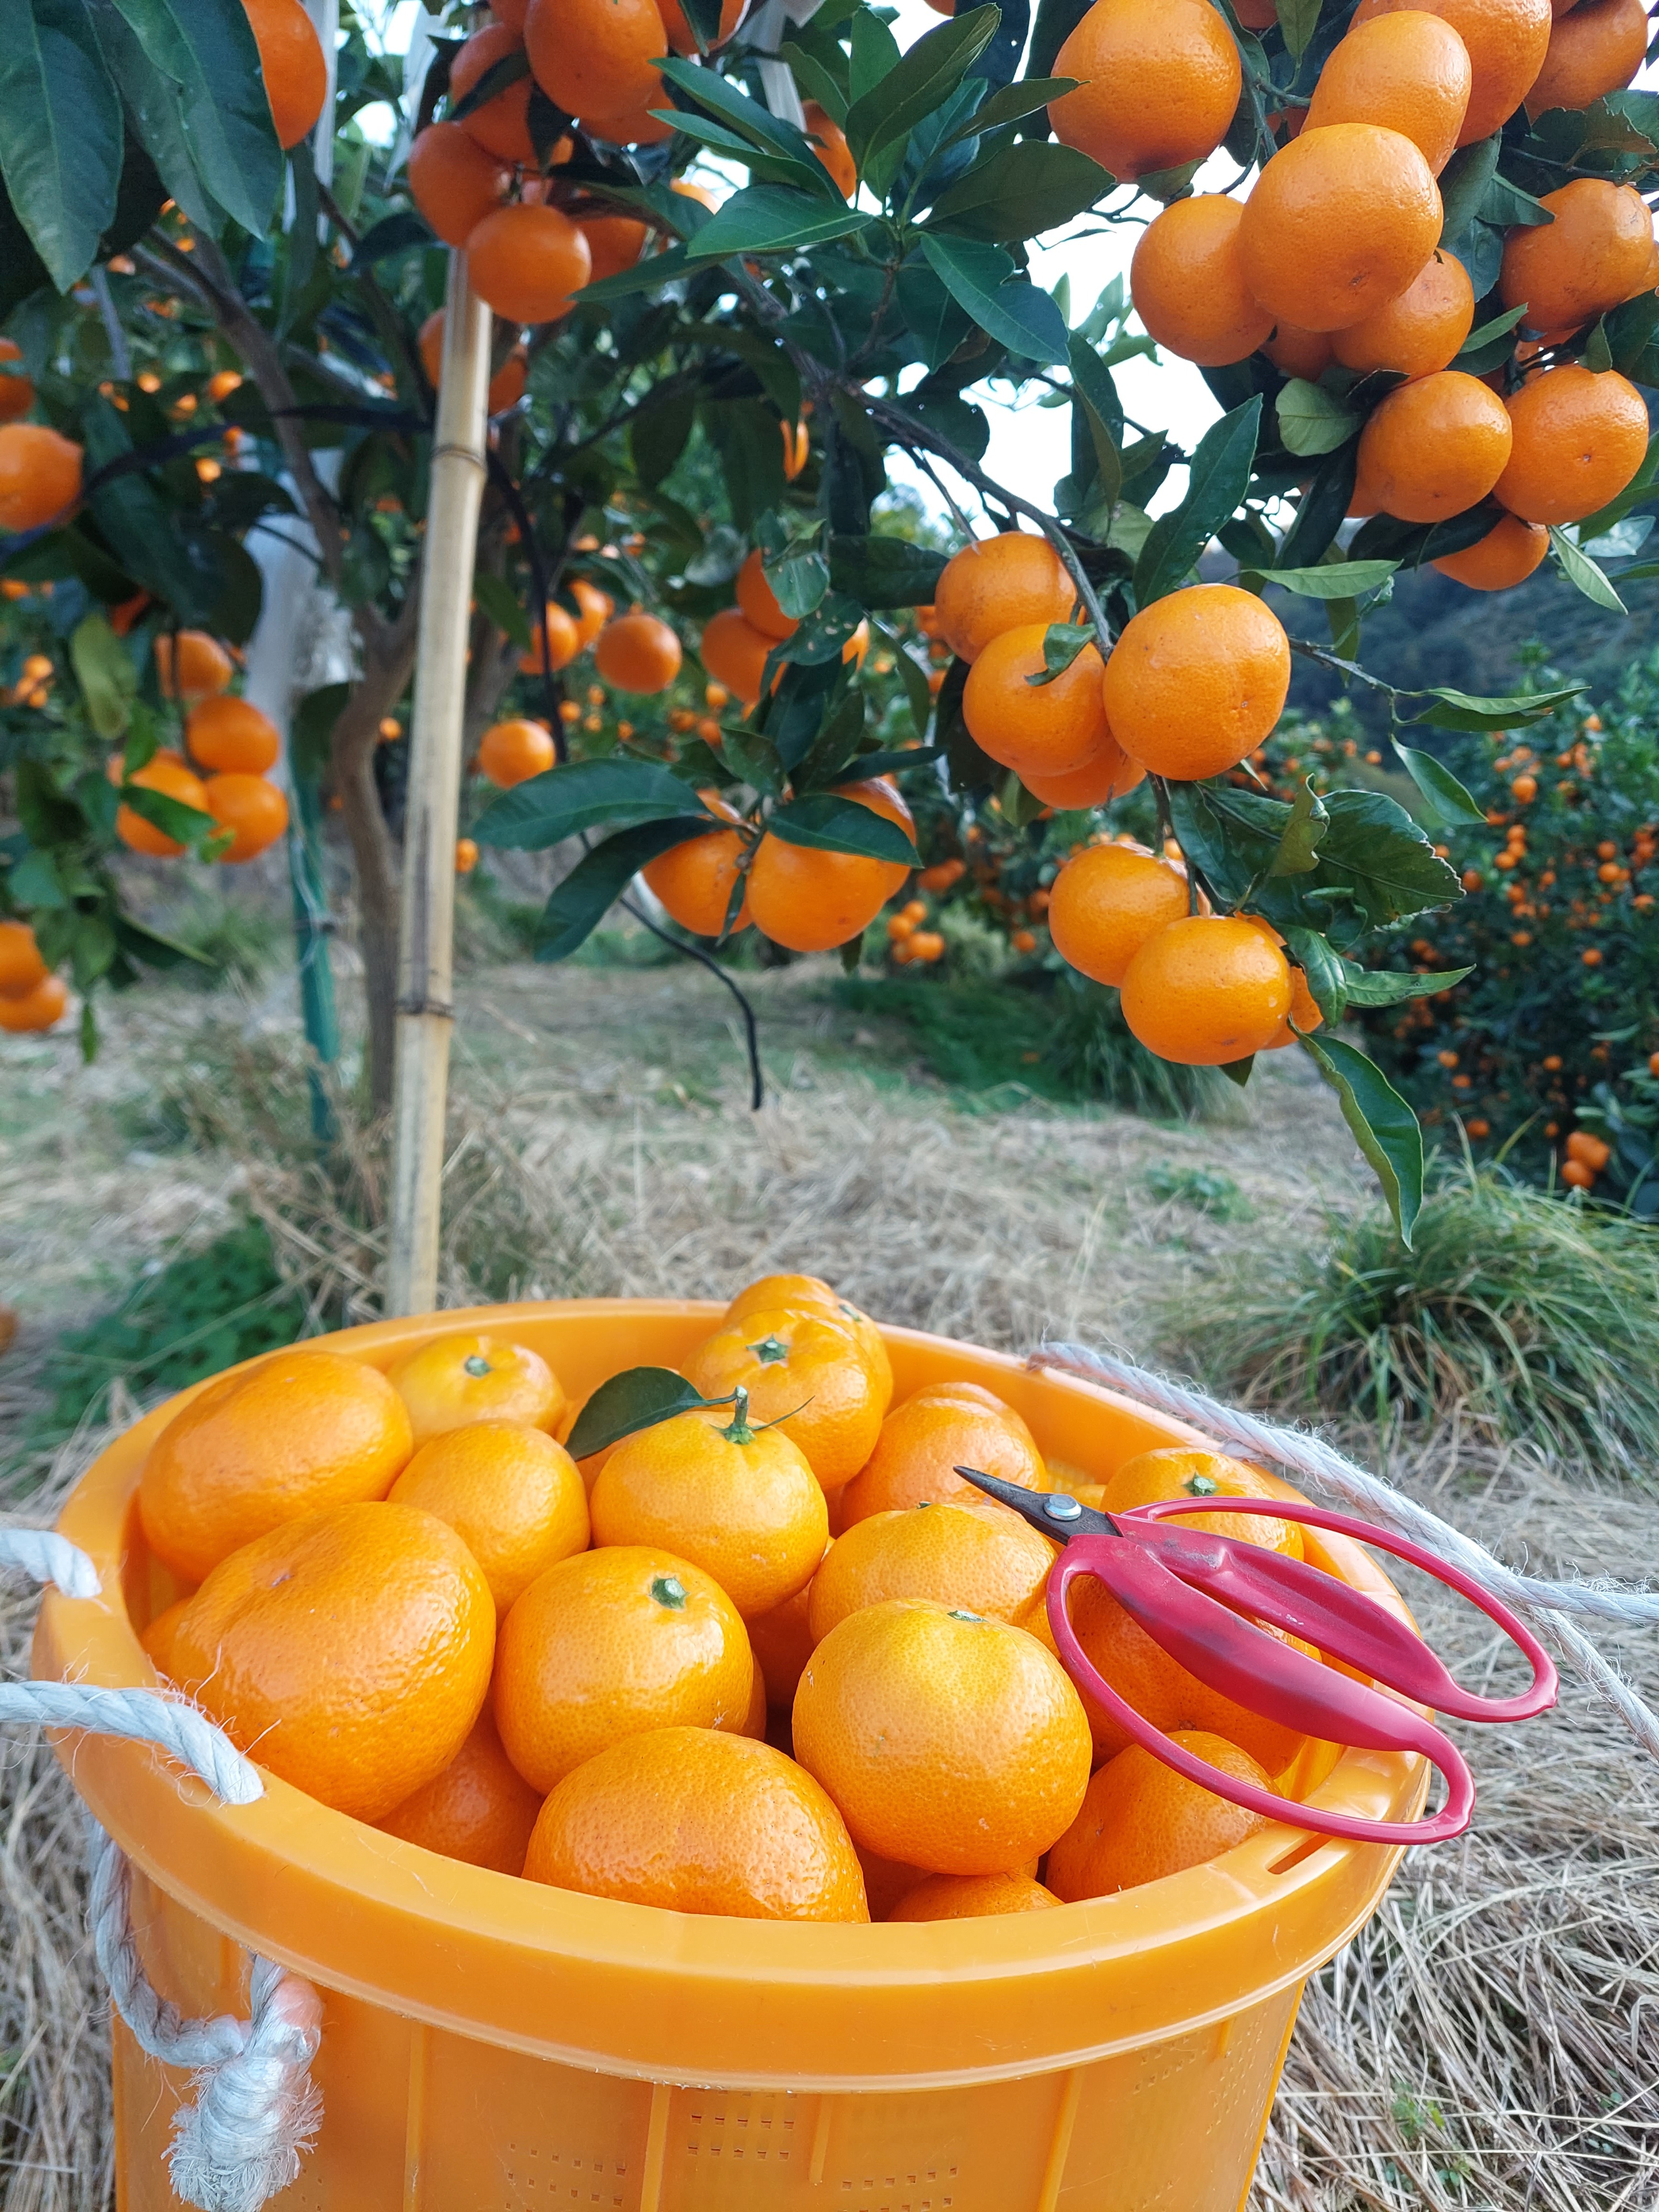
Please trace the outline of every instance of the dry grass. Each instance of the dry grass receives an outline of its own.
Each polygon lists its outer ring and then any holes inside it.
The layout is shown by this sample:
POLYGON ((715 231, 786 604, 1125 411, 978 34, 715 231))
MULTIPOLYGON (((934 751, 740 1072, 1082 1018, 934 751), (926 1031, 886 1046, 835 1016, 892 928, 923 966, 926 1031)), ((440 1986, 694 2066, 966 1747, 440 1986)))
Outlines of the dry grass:
MULTIPOLYGON (((712 984, 705 999, 658 974, 546 976, 508 969, 472 995, 453 1134, 446 1299, 663 1291, 722 1295, 745 1275, 787 1266, 826 1273, 880 1316, 1000 1346, 1029 1346, 1047 1331, 1147 1351, 1152 1304, 1267 1240, 1315 1234, 1321 1206, 1356 1194, 1345 1135, 1320 1093, 1277 1069, 1240 1128, 1160 1127, 1109 1113, 974 1115, 901 1067, 871 1074, 854 1054, 854 1020, 823 1006, 798 972, 763 979, 775 1098, 757 1122, 739 1111, 740 1074, 712 984), (1257 1209, 1253 1223, 1224 1225, 1150 1193, 1146 1171, 1159 1161, 1230 1172, 1257 1209)), ((1469 1734, 1482 1790, 1475 1831, 1463 1842, 1408 1857, 1378 1918, 1310 1988, 1252 2202, 1256 2212, 1654 2212, 1659 2186, 1659 1775, 1639 1765, 1601 1708, 1569 1686, 1563 1711, 1527 1729, 1469 1734)), ((6 1932, 0 1977, 0 2202, 8 2212, 82 2212, 106 2201, 108 2151, 103 2032, 80 1919, 79 1843, 70 1792, 41 1749, 14 1736, 0 1760, 0 1899, 6 1932)), ((321 1314, 365 1310, 379 1246, 376 1155, 356 1137, 333 1178, 292 1161, 303 1089, 264 1004, 246 1005, 204 1042, 198 999, 142 1073, 166 1060, 196 1144, 164 1170, 213 1224, 229 1191, 247 1190, 321 1314)), ((1628 1492, 1584 1492, 1528 1455, 1449 1434, 1389 1471, 1509 1558, 1636 1577, 1659 1555, 1659 1503, 1628 1492)), ((0 1177, 0 1237, 69 1272, 64 1230, 48 1214, 94 1182, 128 1249, 143 1170, 83 1163, 54 1134, 55 1178, 33 1177, 26 1145, 0 1177)), ((1437 1640, 1478 1680, 1490 1648, 1462 1616, 1413 1594, 1437 1640)), ((15 1593, 3 1613, 9 1662, 22 1665, 33 1600, 15 1593)), ((1621 1656, 1651 1691, 1659 1686, 1650 1642, 1631 1638, 1621 1656)), ((42 1510, 88 1452, 64 1454, 42 1510)))

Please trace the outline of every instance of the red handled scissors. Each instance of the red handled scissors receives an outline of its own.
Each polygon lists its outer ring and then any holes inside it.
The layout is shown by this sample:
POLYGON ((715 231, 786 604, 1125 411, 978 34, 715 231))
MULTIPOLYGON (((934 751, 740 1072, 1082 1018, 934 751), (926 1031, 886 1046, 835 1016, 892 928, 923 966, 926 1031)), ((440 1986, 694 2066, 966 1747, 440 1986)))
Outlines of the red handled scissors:
POLYGON ((1076 1684, 1155 1757, 1221 1797, 1265 1816, 1334 1837, 1387 1844, 1438 1842, 1466 1829, 1475 1802, 1473 1779, 1461 1753, 1417 1706, 1461 1719, 1492 1723, 1527 1719, 1555 1704, 1559 1680, 1551 1658, 1528 1629, 1468 1574, 1416 1544, 1365 1522, 1290 1499, 1212 1497, 1157 1501, 1111 1516, 1064 1494, 1036 1493, 963 1466, 958 1474, 1063 1547, 1047 1582, 1048 1613, 1060 1656, 1076 1684), (1257 1715, 1323 1741, 1422 1754, 1437 1768, 1448 1786, 1445 1803, 1431 1817, 1405 1823, 1370 1820, 1306 1806, 1225 1774, 1176 1744, 1127 1704, 1091 1664, 1073 1632, 1066 1602, 1071 1583, 1090 1576, 1101 1582, 1154 1641, 1200 1680, 1257 1715), (1534 1669, 1530 1686, 1511 1698, 1489 1699, 1464 1690, 1408 1626, 1368 1595, 1312 1565, 1240 1538, 1160 1525, 1177 1516, 1193 1513, 1255 1513, 1334 1532, 1406 1559, 1470 1599, 1521 1649, 1534 1669), (1265 1632, 1257 1621, 1279 1629, 1370 1679, 1361 1682, 1265 1632))

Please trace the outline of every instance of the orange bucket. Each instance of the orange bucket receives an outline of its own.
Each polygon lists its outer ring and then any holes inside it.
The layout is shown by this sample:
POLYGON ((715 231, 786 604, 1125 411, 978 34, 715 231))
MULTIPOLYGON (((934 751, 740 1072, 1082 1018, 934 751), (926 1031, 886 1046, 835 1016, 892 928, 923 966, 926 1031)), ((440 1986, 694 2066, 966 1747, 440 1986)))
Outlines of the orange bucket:
MULTIPOLYGON (((933 1924, 843 1926, 685 1917, 526 1883, 429 1854, 325 1808, 272 1776, 256 1804, 226 1808, 142 1745, 76 1735, 59 1746, 80 1794, 134 1863, 132 1920, 154 1985, 187 2014, 245 2013, 250 1950, 311 1978, 323 1996, 322 2133, 297 2182, 273 2203, 307 2212, 1231 2212, 1246 2195, 1304 1983, 1376 1910, 1400 1852, 1272 1826, 1211 1863, 1133 1890, 1042 1913, 933 1924)), ((142 1419, 100 1459, 68 1500, 59 1528, 98 1567, 106 1594, 92 1601, 47 1595, 35 1638, 37 1674, 116 1686, 155 1686, 137 1632, 179 1592, 144 1546, 134 1497, 145 1453, 189 1392, 142 1419)), ((489 1328, 538 1349, 576 1398, 625 1365, 678 1363, 720 1310, 667 1300, 531 1304, 374 1324, 327 1340, 380 1366, 441 1328, 489 1328)), ((1102 1480, 1127 1455, 1196 1434, 1093 1384, 913 1331, 885 1330, 899 1395, 945 1377, 973 1377, 1017 1406, 1047 1452, 1102 1480)), ((167 2133, 188 2081, 143 2055, 118 2021, 114 2057, 118 2201, 125 2212, 171 2212, 167 2133)), ((1371 1818, 1409 1818, 1427 1782, 1417 1759, 1310 1745, 1297 1774, 1322 1802, 1371 1818)), ((1353 1544, 1309 1532, 1310 1557, 1404 1613, 1389 1583, 1353 1544)))

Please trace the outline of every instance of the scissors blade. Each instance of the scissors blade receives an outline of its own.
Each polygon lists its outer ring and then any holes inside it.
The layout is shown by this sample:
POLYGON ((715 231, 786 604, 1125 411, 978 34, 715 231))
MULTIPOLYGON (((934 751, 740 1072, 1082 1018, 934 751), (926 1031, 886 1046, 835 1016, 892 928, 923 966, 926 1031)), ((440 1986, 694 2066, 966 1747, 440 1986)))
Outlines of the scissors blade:
POLYGON ((1037 1492, 966 1466, 957 1466, 953 1472, 988 1496, 1015 1510, 1031 1526, 1061 1545, 1081 1534, 1119 1535, 1120 1531, 1109 1515, 1086 1507, 1068 1494, 1037 1492))

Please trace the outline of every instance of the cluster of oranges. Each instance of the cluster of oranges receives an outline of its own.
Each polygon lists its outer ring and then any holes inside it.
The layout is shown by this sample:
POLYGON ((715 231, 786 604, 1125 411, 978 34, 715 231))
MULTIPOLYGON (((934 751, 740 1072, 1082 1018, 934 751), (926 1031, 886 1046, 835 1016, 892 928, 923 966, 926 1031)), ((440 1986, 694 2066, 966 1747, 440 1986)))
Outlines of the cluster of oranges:
MULTIPOLYGON (((1033 1491, 1064 1486, 1113 1510, 1171 1496, 1267 1494, 1257 1471, 1218 1454, 1182 1449, 1140 1454, 1101 1484, 1043 1456, 1020 1414, 980 1384, 945 1380, 897 1401, 886 1344, 871 1321, 815 1277, 767 1277, 743 1291, 683 1369, 707 1404, 628 1434, 578 1464, 563 1447, 576 1416, 548 1364, 527 1346, 465 1330, 438 1334, 382 1370, 324 1347, 282 1352, 201 1389, 155 1439, 142 1474, 138 1505, 148 1547, 185 1589, 143 1632, 150 1659, 274 1773, 339 1810, 451 1857, 574 1891, 695 1912, 774 1918, 919 1921, 1049 1908, 1170 1875, 1231 1847, 1259 1824, 1159 1764, 1080 1697, 1055 1656, 1044 1595, 1056 1547, 954 1473, 965 1463, 1033 1491)), ((1073 1607, 1075 1628, 1093 1662, 1149 1718, 1229 1771, 1259 1783, 1285 1771, 1301 1741, 1209 1690, 1159 1650, 1100 1585, 1088 1584, 1073 1607)), ((1255 1516, 1228 1528, 1299 1555, 1296 1524, 1255 1516)))
MULTIPOLYGON (((215 857, 229 864, 249 861, 282 836, 289 824, 285 794, 266 776, 281 750, 276 726, 253 703, 228 691, 234 666, 226 649, 205 632, 186 629, 177 633, 176 669, 173 636, 164 633, 155 639, 155 651, 161 691, 188 707, 184 726, 187 754, 164 747, 127 777, 122 754, 112 755, 108 765, 109 780, 155 792, 211 817, 229 839, 215 857)), ((185 848, 124 801, 117 811, 116 833, 131 850, 151 857, 177 858, 185 848)))
MULTIPOLYGON (((1352 514, 1437 523, 1494 496, 1507 513, 1478 544, 1434 564, 1477 590, 1523 581, 1548 550, 1547 528, 1589 517, 1629 483, 1647 449, 1647 410, 1627 379, 1550 355, 1608 310, 1656 286, 1659 261, 1650 211, 1634 188, 1580 176, 1543 198, 1553 222, 1509 232, 1499 284, 1505 306, 1523 308, 1523 337, 1509 368, 1480 378, 1451 367, 1470 332, 1476 305, 1468 271, 1440 243, 1443 210, 1437 179, 1455 150, 1490 137, 1519 109, 1581 108, 1631 82, 1644 57, 1647 26, 1639 0, 1585 0, 1553 13, 1548 0, 1364 0, 1324 65, 1309 105, 1279 115, 1279 146, 1243 204, 1219 193, 1176 200, 1149 225, 1133 258, 1131 291, 1142 322, 1161 346, 1207 367, 1236 362, 1260 349, 1285 375, 1315 380, 1334 365, 1358 375, 1384 370, 1404 379, 1373 407, 1359 438, 1352 514)), ((1203 158, 1220 143, 1239 98, 1241 64, 1225 25, 1203 0, 1097 0, 1061 51, 1056 68, 1085 82, 1050 109, 1056 131, 1125 179, 1203 158)))
MULTIPOLYGON (((1064 563, 1045 540, 1012 532, 972 544, 947 562, 938 587, 934 614, 947 643, 969 666, 962 708, 974 740, 1047 806, 1090 808, 1133 787, 1147 772, 1176 781, 1209 777, 1232 769, 1260 746, 1277 723, 1289 689, 1290 646, 1281 623, 1259 598, 1230 585, 1200 585, 1153 602, 1130 618, 1106 659, 1089 643, 1052 677, 1046 659, 1051 629, 1072 616, 1076 590, 1064 563)), ((1304 981, 1284 957, 1279 935, 1260 919, 1210 914, 1178 861, 1115 845, 1090 848, 1070 861, 1053 885, 1048 918, 1057 950, 1085 975, 1121 988, 1124 1016, 1137 1039, 1159 1057, 1191 1065, 1224 1065, 1291 1041, 1320 1019, 1304 981)))
MULTIPOLYGON (((745 558, 736 578, 736 605, 717 612, 702 628, 699 653, 708 674, 750 712, 760 700, 769 655, 794 635, 800 623, 784 611, 764 573, 762 552, 755 549, 745 558)), ((842 648, 843 663, 861 668, 870 646, 868 623, 861 623, 842 648)))
POLYGON ((66 1011, 69 995, 62 980, 47 968, 30 924, 18 919, 0 920, 0 1030, 13 1033, 40 1032, 52 1028, 66 1011))
POLYGON ((900 967, 917 963, 926 966, 936 963, 945 954, 945 940, 938 929, 923 926, 930 920, 927 901, 919 897, 911 899, 888 919, 886 927, 890 957, 900 967))

